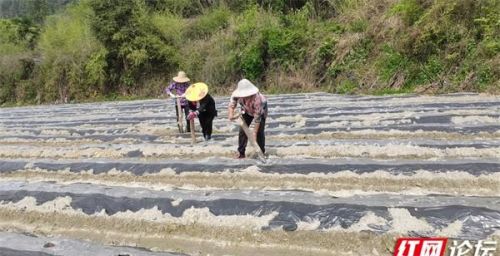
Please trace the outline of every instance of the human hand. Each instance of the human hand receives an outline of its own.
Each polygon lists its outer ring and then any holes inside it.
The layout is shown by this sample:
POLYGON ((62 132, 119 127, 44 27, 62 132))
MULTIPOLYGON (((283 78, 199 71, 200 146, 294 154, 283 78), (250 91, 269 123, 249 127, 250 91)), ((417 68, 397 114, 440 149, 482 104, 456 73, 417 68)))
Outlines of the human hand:
POLYGON ((187 120, 192 120, 197 117, 197 113, 194 111, 193 111, 189 113, 187 118, 189 119, 187 120))

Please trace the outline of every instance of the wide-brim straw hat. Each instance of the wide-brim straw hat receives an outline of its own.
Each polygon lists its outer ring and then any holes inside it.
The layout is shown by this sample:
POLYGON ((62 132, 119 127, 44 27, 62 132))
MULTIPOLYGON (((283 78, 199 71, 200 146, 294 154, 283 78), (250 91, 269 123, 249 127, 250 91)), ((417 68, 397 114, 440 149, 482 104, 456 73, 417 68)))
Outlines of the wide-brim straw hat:
POLYGON ((185 93, 185 98, 189 101, 198 101, 204 98, 208 93, 208 86, 204 83, 199 82, 191 85, 188 87, 185 93))
POLYGON ((177 76, 175 77, 173 77, 173 81, 177 82, 178 83, 185 83, 190 81, 190 80, 187 76, 185 72, 181 71, 179 71, 177 76))
POLYGON ((259 89, 252 83, 248 80, 247 79, 243 79, 239 81, 237 85, 237 89, 232 93, 232 96, 235 97, 239 98, 246 97, 256 94, 259 92, 259 89))

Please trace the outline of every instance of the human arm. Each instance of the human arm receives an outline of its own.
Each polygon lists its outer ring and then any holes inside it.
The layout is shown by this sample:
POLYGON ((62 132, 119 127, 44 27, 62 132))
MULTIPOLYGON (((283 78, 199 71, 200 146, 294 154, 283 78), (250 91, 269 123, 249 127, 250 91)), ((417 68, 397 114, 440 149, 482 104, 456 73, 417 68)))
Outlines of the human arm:
POLYGON ((257 139, 257 135, 260 128, 261 123, 255 123, 254 126, 253 135, 255 141, 257 139))
POLYGON ((231 122, 234 118, 234 113, 237 103, 237 99, 232 96, 231 95, 230 103, 229 101, 228 108, 228 118, 231 122))
POLYGON ((267 115, 267 100, 264 96, 259 93, 259 94, 255 95, 254 97, 255 97, 253 101, 254 117, 254 138, 256 138, 262 124, 263 119, 265 119, 267 115))
POLYGON ((170 97, 174 98, 177 96, 173 94, 172 91, 175 84, 173 83, 171 84, 165 89, 165 93, 169 95, 170 97))

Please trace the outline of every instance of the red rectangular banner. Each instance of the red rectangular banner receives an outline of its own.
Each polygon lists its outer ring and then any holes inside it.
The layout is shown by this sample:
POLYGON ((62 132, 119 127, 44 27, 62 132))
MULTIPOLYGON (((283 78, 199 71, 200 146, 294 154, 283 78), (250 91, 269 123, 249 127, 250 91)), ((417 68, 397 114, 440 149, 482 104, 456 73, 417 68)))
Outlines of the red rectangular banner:
POLYGON ((394 256, 443 256, 446 250, 447 238, 398 238, 397 242, 395 247, 394 256))

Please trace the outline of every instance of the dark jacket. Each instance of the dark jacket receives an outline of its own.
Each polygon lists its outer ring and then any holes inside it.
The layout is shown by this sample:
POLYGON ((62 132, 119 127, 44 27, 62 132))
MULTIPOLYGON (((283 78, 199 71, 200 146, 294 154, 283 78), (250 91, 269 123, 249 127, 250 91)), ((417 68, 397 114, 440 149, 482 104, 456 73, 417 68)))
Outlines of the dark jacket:
POLYGON ((189 105, 190 109, 194 111, 198 111, 198 115, 201 116, 217 116, 217 112, 215 103, 214 99, 209 95, 211 94, 207 94, 204 98, 199 101, 199 105, 196 109, 196 105, 192 103, 194 102, 189 102, 189 105))

